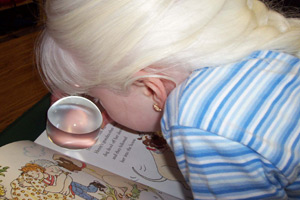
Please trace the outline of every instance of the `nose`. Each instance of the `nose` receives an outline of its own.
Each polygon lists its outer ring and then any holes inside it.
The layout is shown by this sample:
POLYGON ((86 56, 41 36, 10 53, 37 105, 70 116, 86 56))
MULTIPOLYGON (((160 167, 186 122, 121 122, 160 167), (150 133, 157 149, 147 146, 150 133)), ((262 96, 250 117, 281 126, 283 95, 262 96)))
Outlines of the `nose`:
POLYGON ((100 128, 102 129, 105 128, 106 125, 113 122, 113 121, 108 114, 104 108, 101 104, 100 101, 99 101, 95 102, 95 103, 99 109, 101 113, 103 121, 102 120, 102 124, 100 128))
POLYGON ((105 128, 106 125, 113 122, 113 120, 109 117, 108 113, 104 110, 101 110, 101 112, 103 120, 101 127, 102 129, 105 128))

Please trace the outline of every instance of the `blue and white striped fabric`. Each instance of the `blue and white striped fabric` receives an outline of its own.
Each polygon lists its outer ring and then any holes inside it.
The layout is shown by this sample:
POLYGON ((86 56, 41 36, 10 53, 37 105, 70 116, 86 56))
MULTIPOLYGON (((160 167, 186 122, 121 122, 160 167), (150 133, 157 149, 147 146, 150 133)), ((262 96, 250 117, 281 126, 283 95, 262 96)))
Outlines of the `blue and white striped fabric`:
POLYGON ((272 51, 257 51, 240 62, 212 68, 208 67, 194 71, 188 79, 172 91, 167 100, 163 117, 161 123, 163 134, 175 154, 179 167, 190 185, 195 199, 300 199, 300 60, 290 55, 272 51))

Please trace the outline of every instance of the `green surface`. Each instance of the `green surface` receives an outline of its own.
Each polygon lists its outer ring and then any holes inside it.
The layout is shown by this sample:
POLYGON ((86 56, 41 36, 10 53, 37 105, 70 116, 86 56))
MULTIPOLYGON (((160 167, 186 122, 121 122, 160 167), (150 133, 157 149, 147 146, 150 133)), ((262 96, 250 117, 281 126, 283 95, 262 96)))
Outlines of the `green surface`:
POLYGON ((16 141, 25 140, 29 140, 34 141, 45 129, 47 117, 47 111, 50 105, 50 94, 45 95, 40 101, 27 111, 19 118, 5 129, 4 131, 0 133, 0 146, 16 141))

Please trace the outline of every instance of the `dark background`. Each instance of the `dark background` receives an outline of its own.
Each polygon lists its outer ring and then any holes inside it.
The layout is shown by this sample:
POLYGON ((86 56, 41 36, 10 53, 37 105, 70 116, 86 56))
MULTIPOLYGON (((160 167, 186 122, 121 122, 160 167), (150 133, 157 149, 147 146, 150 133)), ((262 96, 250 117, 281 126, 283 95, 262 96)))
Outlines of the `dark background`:
POLYGON ((264 2, 270 7, 273 9, 278 11, 284 14, 285 16, 290 17, 300 17, 300 0, 261 0, 264 2))

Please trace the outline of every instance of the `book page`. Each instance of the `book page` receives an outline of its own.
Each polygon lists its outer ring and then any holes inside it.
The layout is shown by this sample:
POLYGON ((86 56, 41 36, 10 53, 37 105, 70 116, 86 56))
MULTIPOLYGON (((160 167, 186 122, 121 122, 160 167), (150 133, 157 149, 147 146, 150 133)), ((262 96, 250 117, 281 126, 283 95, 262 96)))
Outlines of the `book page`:
POLYGON ((59 147, 51 142, 47 137, 46 131, 42 133, 35 142, 42 145, 60 152, 69 156, 99 167, 132 180, 149 186, 172 195, 181 199, 192 199, 192 194, 179 169, 175 160, 173 153, 166 144, 163 148, 159 149, 152 147, 146 143, 151 136, 137 133, 133 133, 112 125, 107 125, 106 128, 100 131, 99 140, 94 146, 88 149, 80 150, 71 150, 59 147))
POLYGON ((6 145, 0 148, 0 199, 18 199, 29 200, 54 199, 81 200, 85 199, 100 200, 115 200, 119 199, 136 200, 143 199, 152 200, 178 200, 178 198, 168 195, 145 185, 131 181, 108 171, 101 169, 87 163, 82 162, 46 148, 30 141, 21 141, 6 145))

